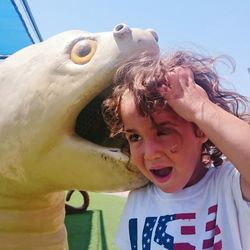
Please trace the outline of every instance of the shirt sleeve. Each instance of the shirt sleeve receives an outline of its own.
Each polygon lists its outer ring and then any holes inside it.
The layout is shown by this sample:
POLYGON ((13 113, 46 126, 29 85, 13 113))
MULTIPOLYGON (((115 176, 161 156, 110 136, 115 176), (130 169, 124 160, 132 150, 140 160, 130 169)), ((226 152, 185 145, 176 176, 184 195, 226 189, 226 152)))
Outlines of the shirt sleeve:
POLYGON ((131 207, 133 203, 132 201, 133 199, 133 191, 129 193, 124 209, 123 210, 123 211, 117 231, 116 236, 116 244, 119 250, 126 250, 130 249, 129 229, 129 221, 130 215, 132 210, 131 207))
POLYGON ((225 174, 224 179, 229 181, 229 182, 236 205, 236 206, 241 212, 245 211, 246 213, 250 213, 250 202, 245 201, 242 195, 240 183, 240 175, 239 171, 232 165, 233 164, 227 163, 224 168, 225 171, 224 176, 225 174))
POLYGON ((238 220, 242 227, 247 227, 247 230, 250 231, 250 202, 245 201, 242 195, 240 184, 240 174, 238 170, 229 162, 226 162, 221 168, 219 175, 220 175, 220 184, 224 183, 225 191, 229 190, 227 191, 229 192, 225 192, 228 196, 231 192, 231 194, 235 203, 236 209, 237 207, 238 220))

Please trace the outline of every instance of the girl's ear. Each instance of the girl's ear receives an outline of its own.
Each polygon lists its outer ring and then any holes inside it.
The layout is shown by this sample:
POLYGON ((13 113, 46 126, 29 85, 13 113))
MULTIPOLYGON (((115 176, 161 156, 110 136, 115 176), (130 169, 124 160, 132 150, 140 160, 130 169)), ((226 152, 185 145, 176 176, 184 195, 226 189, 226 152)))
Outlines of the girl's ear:
POLYGON ((208 139, 208 138, 202 130, 195 124, 193 124, 194 134, 195 132, 196 137, 200 138, 202 144, 206 142, 208 139))
POLYGON ((202 144, 206 142, 208 139, 208 138, 204 132, 198 127, 196 125, 196 128, 194 130, 196 137, 198 137, 201 141, 202 144))

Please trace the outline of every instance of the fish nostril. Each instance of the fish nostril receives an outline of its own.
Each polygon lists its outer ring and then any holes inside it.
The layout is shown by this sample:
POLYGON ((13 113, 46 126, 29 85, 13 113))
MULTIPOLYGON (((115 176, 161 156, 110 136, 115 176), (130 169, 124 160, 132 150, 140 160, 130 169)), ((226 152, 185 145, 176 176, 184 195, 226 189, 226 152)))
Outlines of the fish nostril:
POLYGON ((114 31, 119 32, 123 30, 121 29, 123 29, 127 26, 124 24, 119 24, 115 26, 114 31))
POLYGON ((131 33, 131 29, 125 24, 123 23, 119 23, 121 24, 116 25, 113 30, 113 32, 114 36, 119 37, 125 36, 124 35, 124 34, 131 33))
POLYGON ((157 43, 159 40, 159 38, 156 32, 157 31, 155 31, 152 29, 147 29, 147 31, 149 31, 153 36, 157 43))

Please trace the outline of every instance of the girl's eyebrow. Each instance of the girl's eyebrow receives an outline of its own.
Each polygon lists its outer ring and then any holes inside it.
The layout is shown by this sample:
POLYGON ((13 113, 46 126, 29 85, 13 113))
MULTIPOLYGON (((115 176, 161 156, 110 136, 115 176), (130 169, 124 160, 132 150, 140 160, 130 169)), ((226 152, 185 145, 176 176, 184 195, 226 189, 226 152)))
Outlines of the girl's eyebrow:
POLYGON ((134 129, 131 129, 127 128, 129 129, 125 129, 121 132, 126 133, 134 133, 138 132, 134 129))
MULTIPOLYGON (((156 127, 161 127, 170 126, 175 127, 178 125, 175 123, 167 121, 163 121, 163 122, 158 123, 160 124, 155 124, 156 127)), ((138 133, 137 130, 128 128, 126 129, 125 129, 121 132, 126 133, 138 133)))
POLYGON ((162 122, 158 124, 157 123, 157 127, 171 126, 175 126, 173 127, 177 126, 177 124, 172 122, 166 121, 164 121, 162 122))

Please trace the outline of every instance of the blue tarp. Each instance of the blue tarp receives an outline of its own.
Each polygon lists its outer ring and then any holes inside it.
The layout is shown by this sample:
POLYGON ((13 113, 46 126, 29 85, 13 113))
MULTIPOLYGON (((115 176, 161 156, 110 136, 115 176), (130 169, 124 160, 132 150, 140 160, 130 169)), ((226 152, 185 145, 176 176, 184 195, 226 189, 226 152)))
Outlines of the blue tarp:
POLYGON ((29 45, 42 41, 41 35, 36 25, 35 21, 33 17, 30 9, 26 0, 0 0, 0 59, 4 59, 18 50, 29 45))

